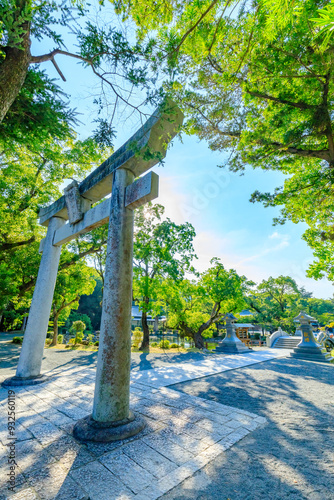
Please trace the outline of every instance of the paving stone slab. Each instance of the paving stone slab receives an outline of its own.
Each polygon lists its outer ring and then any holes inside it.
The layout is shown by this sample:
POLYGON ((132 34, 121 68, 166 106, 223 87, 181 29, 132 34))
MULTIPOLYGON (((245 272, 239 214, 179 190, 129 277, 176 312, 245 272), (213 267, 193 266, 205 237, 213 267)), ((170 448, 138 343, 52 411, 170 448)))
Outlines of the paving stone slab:
POLYGON ((33 489, 29 487, 30 488, 25 488, 20 491, 17 492, 12 495, 7 495, 6 499, 11 500, 39 500, 40 497, 37 494, 33 489))
POLYGON ((41 500, 88 500, 88 494, 82 490, 79 484, 74 481, 68 474, 68 471, 58 463, 55 463, 40 469, 36 469, 29 474, 28 481, 31 486, 36 490, 41 500))
POLYGON ((55 458, 49 453, 48 449, 43 447, 36 439, 32 439, 34 440, 24 441, 16 444, 16 456, 17 462, 25 477, 28 477, 32 470, 41 468, 55 461, 55 458))
POLYGON ((94 462, 85 466, 70 472, 70 476, 75 480, 78 485, 81 484, 90 500, 105 500, 125 498, 132 499, 134 496, 130 489, 125 486, 116 476, 100 463, 94 462))
POLYGON ((191 452, 186 450, 170 439, 166 436, 159 433, 154 433, 144 437, 142 441, 168 459, 178 465, 181 465, 190 460, 194 456, 191 452))
POLYGON ((155 481, 155 477, 142 467, 135 462, 120 449, 118 450, 104 455, 100 458, 100 462, 115 475, 128 487, 132 490, 133 493, 138 493, 147 487, 153 482, 155 481))
POLYGON ((177 468, 177 464, 171 461, 152 448, 141 441, 137 441, 129 444, 123 447, 123 452, 126 454, 139 465, 145 469, 155 477, 159 478, 167 474, 176 468, 177 468))
POLYGON ((29 429, 33 435, 40 443, 45 445, 50 443, 63 436, 64 432, 50 422, 45 421, 45 423, 35 424, 30 426, 29 429))
MULTIPOLYGON (((148 385, 153 377, 153 371, 149 374, 142 372, 131 383, 131 408, 146 420, 146 428, 136 436, 114 443, 78 443, 72 435, 73 426, 77 419, 84 417, 91 412, 94 388, 95 372, 85 366, 64 372, 58 369, 52 379, 39 386, 20 388, 17 399, 18 404, 22 409, 18 417, 18 431, 23 439, 26 432, 26 440, 17 443, 17 455, 21 480, 16 500, 27 498, 72 500, 111 500, 155 500, 186 479, 266 421, 263 417, 212 401, 181 393, 165 386, 167 371, 162 375, 156 371, 153 385, 148 385)), ((215 364, 208 360, 200 366, 187 366, 187 376, 195 377, 199 373, 203 374, 215 368, 215 364)), ((6 392, 2 391, 3 405, 0 409, 5 408, 6 392)), ((0 433, 6 434, 6 426, 0 424, 0 433)), ((176 367, 179 377, 183 373, 176 367)), ((167 372, 172 377, 171 367, 167 372)))
POLYGON ((143 491, 135 496, 135 500, 156 500, 161 497, 164 493, 163 491, 159 489, 157 485, 151 485, 143 490, 143 491))
POLYGON ((67 469, 74 469, 96 460, 96 456, 89 452, 85 445, 79 444, 72 436, 66 435, 59 439, 54 441, 49 445, 47 449, 50 454, 57 460, 67 469))

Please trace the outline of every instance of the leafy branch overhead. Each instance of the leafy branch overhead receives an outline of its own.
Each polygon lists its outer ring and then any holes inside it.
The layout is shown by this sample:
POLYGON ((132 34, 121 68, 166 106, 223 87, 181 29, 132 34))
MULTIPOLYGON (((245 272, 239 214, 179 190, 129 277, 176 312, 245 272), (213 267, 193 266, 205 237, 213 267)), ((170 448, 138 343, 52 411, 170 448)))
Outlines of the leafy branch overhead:
POLYGON ((254 193, 252 200, 264 202, 266 206, 281 206, 283 215, 275 222, 283 223, 287 220, 306 223, 309 228, 303 237, 313 249, 316 260, 309 270, 311 276, 318 278, 325 273, 332 279, 333 273, 333 259, 328 256, 333 253, 334 218, 333 178, 334 158, 333 114, 334 108, 334 65, 333 4, 328 0, 297 0, 291 3, 284 0, 261 0, 257 2, 244 2, 236 0, 207 0, 176 2, 168 1, 140 2, 118 1, 116 5, 125 16, 130 16, 137 23, 139 39, 155 37, 157 42, 153 52, 153 65, 158 65, 166 76, 165 87, 181 105, 186 114, 186 131, 208 142, 211 150, 228 152, 226 163, 222 165, 242 174, 248 167, 279 171, 286 175, 285 183, 273 193, 254 193))
MULTIPOLYGON (((80 0, 66 1, 60 4, 56 1, 36 3, 31 0, 3 0, 0 4, 0 32, 1 36, 0 53, 0 122, 2 122, 14 103, 25 82, 29 68, 36 70, 35 66, 50 60, 64 82, 66 78, 62 71, 59 56, 70 57, 91 69, 101 83, 103 92, 111 93, 114 106, 120 101, 138 110, 139 106, 131 102, 132 87, 150 88, 152 76, 148 76, 148 72, 146 59, 152 50, 152 42, 130 44, 121 31, 117 30, 110 24, 105 28, 85 20, 89 13, 89 4, 80 0), (43 54, 31 54, 31 40, 43 41, 48 37, 55 45, 55 49, 43 54), (78 50, 74 52, 67 50, 62 34, 64 27, 74 36, 78 50)), ((103 3, 99 9, 104 10, 103 3)))

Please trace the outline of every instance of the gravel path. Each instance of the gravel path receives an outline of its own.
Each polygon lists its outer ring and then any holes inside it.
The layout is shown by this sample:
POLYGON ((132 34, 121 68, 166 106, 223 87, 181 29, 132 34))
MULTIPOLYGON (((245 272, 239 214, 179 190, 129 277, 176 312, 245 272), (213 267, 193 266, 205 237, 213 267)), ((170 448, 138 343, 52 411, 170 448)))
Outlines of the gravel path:
POLYGON ((334 498, 334 366, 311 362, 283 358, 192 381, 169 386, 173 389, 256 413, 267 418, 269 423, 262 428, 253 432, 189 479, 161 498, 165 500, 179 499, 218 500, 280 500, 285 499, 330 500, 334 498))

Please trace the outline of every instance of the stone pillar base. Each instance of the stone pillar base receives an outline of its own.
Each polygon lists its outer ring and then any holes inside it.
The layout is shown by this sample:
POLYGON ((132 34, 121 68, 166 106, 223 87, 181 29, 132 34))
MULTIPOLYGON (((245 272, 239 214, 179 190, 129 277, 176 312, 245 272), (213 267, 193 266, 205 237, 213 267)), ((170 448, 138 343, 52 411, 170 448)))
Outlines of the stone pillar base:
POLYGON ((244 343, 240 342, 236 342, 236 343, 232 342, 226 343, 222 342, 214 351, 215 353, 236 354, 252 351, 252 349, 246 346, 244 343))
POLYGON ((294 358, 307 360, 314 361, 330 363, 330 362, 334 362, 334 358, 331 357, 329 353, 327 353, 326 349, 319 346, 297 346, 294 351, 289 355, 294 358))
POLYGON ((121 440, 134 436, 142 430, 143 430, 146 424, 143 418, 130 412, 129 418, 121 421, 109 423, 105 423, 94 421, 91 415, 79 420, 75 425, 73 431, 73 435, 78 441, 109 442, 121 440))
POLYGON ((15 387, 22 386, 35 385, 43 383, 49 380, 49 377, 48 377, 44 375, 37 375, 39 376, 29 377, 22 377, 14 376, 10 378, 5 379, 2 384, 3 387, 15 387))

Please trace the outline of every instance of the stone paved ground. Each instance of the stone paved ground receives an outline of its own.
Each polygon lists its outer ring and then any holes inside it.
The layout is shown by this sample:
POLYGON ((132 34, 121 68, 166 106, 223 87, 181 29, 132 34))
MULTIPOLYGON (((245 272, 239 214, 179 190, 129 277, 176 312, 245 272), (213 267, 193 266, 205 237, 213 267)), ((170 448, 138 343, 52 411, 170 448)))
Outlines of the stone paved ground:
MULTIPOLYGON (((65 360, 59 351, 46 350, 43 371, 52 369, 58 376, 47 384, 19 390, 17 395, 18 427, 17 455, 19 464, 16 495, 10 500, 54 499, 109 500, 134 498, 138 500, 163 499, 276 500, 286 498, 320 500, 334 499, 333 468, 333 367, 286 358, 258 364, 176 385, 172 389, 148 387, 157 383, 166 384, 166 369, 171 379, 170 365, 182 359, 186 361, 184 370, 177 369, 177 376, 182 380, 191 378, 194 366, 207 367, 209 374, 214 367, 223 369, 229 362, 225 356, 186 356, 179 359, 177 354, 157 357, 139 355, 133 361, 132 405, 147 419, 148 428, 135 439, 115 445, 80 445, 70 436, 74 421, 91 412, 94 380, 95 353, 71 352, 72 357, 65 360), (264 416, 270 424, 264 424, 264 416)), ((12 348, 12 360, 7 358, 2 377, 12 374, 18 349, 12 348)), ((6 481, 5 468, 7 451, 0 445, 0 481, 6 481)), ((0 439, 6 444, 6 429, 3 417, 6 405, 5 399, 0 411, 0 439)), ((1 389, 0 396, 6 397, 8 392, 1 389)), ((1 500, 9 496, 2 490, 1 500)))
POLYGON ((40 385, 16 389, 16 488, 14 494, 8 491, 8 435, 6 414, 8 389, 0 389, 1 412, 0 435, 0 499, 21 500, 132 500, 155 500, 201 468, 255 429, 265 423, 265 419, 255 414, 164 388, 156 389, 135 383, 131 383, 131 407, 145 418, 147 427, 135 437, 115 443, 103 444, 79 444, 71 435, 74 423, 91 412, 95 377, 94 368, 68 368, 65 374, 61 367, 54 371, 52 379, 40 385))
POLYGON ((268 424, 256 430, 225 452, 219 455, 201 470, 162 497, 165 500, 187 499, 208 500, 280 500, 285 499, 330 500, 334 499, 334 366, 286 358, 267 362, 180 384, 170 387, 190 395, 199 396, 207 400, 229 405, 261 415, 268 420, 268 424))

